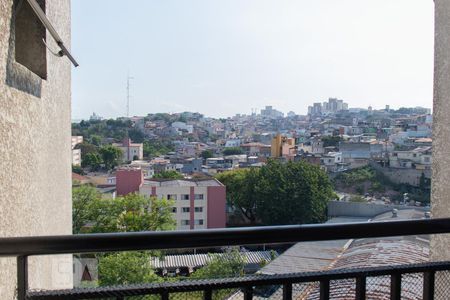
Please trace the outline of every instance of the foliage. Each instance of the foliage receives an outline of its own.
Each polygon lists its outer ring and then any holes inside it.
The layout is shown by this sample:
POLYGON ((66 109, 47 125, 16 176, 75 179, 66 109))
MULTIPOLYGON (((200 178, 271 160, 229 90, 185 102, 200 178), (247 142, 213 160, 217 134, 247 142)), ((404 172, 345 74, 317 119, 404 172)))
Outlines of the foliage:
POLYGON ((104 146, 99 149, 99 153, 106 169, 109 170, 113 168, 118 165, 121 161, 122 157, 122 150, 112 145, 108 145, 104 146))
POLYGON ((326 173, 316 166, 303 162, 294 162, 282 163, 277 160, 269 160, 268 164, 260 169, 243 169, 218 174, 216 178, 227 186, 227 200, 230 205, 239 209, 252 223, 259 222, 265 225, 316 223, 326 220, 326 209, 328 201, 337 198, 326 173))
POLYGON ((223 150, 223 155, 227 156, 228 155, 238 155, 243 153, 242 149, 239 147, 228 147, 223 150))
POLYGON ((99 283, 101 286, 120 285, 143 283, 158 282, 162 281, 160 277, 155 274, 150 264, 151 260, 151 254, 148 252, 132 251, 134 252, 119 252, 105 255, 99 257, 99 263, 98 267, 99 277, 99 283))
POLYGON ((326 220, 326 210, 328 201, 337 198, 332 185, 326 173, 318 167, 304 162, 294 162, 282 163, 277 160, 270 160, 267 165, 261 168, 258 178, 256 201, 256 212, 263 224, 267 225, 290 224, 313 223, 322 222, 326 220))
POLYGON ((375 178, 375 172, 372 168, 368 167, 364 167, 360 168, 354 169, 353 170, 346 172, 341 173, 337 178, 339 180, 345 184, 347 186, 352 186, 356 184, 361 183, 365 181, 371 180, 375 178))
POLYGON ((226 196, 228 204, 232 207, 239 209, 242 214, 253 224, 257 222, 256 209, 257 196, 256 191, 258 181, 259 169, 251 168, 249 169, 238 169, 217 174, 216 178, 226 186, 227 191, 226 196))
POLYGON ((212 158, 213 156, 213 154, 211 150, 204 150, 203 152, 202 150, 201 157, 204 159, 212 158))
POLYGON ((96 146, 101 146, 101 144, 102 138, 98 135, 92 135, 90 138, 91 145, 92 144, 96 146))
POLYGON ((321 139, 323 143, 323 147, 328 147, 330 146, 337 147, 339 146, 339 142, 342 140, 340 136, 323 136, 321 139))
POLYGON ((142 131, 138 129, 134 128, 129 130, 128 131, 128 135, 130 139, 136 143, 143 143, 145 137, 142 131))
POLYGON ((80 175, 84 175, 84 171, 83 170, 80 166, 76 165, 72 165, 72 172, 80 175))
POLYGON ((349 200, 351 202, 366 202, 366 200, 362 197, 358 195, 353 195, 355 196, 351 196, 349 200))
POLYGON ((148 141, 144 141, 143 146, 144 157, 149 158, 167 154, 169 152, 174 150, 172 145, 169 143, 165 143, 158 141, 154 141, 150 142, 148 141))
POLYGON ((119 232, 154 231, 167 230, 171 230, 175 228, 175 221, 171 214, 173 202, 165 199, 158 199, 154 197, 147 198, 143 196, 135 194, 131 194, 113 199, 103 199, 99 196, 94 188, 86 186, 73 189, 73 224, 74 233, 96 233, 119 232))
POLYGON ((83 157, 82 162, 82 166, 84 167, 88 167, 93 171, 97 171, 101 166, 102 160, 99 154, 97 153, 88 153, 83 157))
POLYGON ((98 152, 98 148, 96 145, 86 142, 82 142, 84 143, 77 144, 75 147, 75 149, 80 149, 82 157, 90 153, 96 153, 98 152))
POLYGON ((159 173, 154 174, 153 178, 158 179, 184 179, 184 176, 178 172, 173 170, 168 170, 170 171, 163 171, 159 173))
POLYGON ((72 190, 72 213, 73 223, 72 221, 73 233, 76 234, 81 233, 82 229, 88 222, 92 220, 92 216, 91 212, 89 208, 93 202, 100 200, 100 196, 94 187, 87 185, 83 185, 78 187, 74 187, 72 190))
POLYGON ((209 254, 211 259, 206 266, 194 272, 191 276, 191 278, 196 279, 209 279, 214 278, 235 277, 244 275, 245 258, 240 253, 237 249, 233 249, 231 252, 224 254, 220 256, 216 254, 209 254))

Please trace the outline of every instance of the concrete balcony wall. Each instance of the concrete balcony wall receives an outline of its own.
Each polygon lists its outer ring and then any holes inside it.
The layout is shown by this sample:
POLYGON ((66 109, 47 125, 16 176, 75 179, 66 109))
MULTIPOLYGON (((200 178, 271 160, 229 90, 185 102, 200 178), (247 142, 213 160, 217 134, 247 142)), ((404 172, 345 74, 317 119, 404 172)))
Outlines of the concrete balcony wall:
MULTIPOLYGON (((434 76, 433 120, 433 153, 432 176, 432 213, 434 218, 439 217, 450 217, 450 108, 450 1, 444 0, 435 0, 435 53, 434 76)), ((450 252, 448 248, 450 241, 450 235, 439 235, 433 237, 431 241, 431 254, 433 260, 446 260, 450 259, 450 252)))
MULTIPOLYGON (((68 59, 53 56, 49 51, 45 51, 46 69, 46 76, 39 76, 15 61, 15 28, 13 0, 0 0, 0 237, 71 234, 71 111, 70 107, 71 91, 71 67, 68 59)), ((33 258, 30 261, 30 288, 53 288, 70 287, 72 283, 72 268, 70 255, 61 257, 33 258)), ((70 44, 70 0, 45 0, 45 6, 47 15, 64 41, 70 44)), ((13 299, 16 292, 16 264, 14 258, 0 258, 0 299, 13 299)), ((59 49, 47 32, 46 41, 54 49, 59 49)))

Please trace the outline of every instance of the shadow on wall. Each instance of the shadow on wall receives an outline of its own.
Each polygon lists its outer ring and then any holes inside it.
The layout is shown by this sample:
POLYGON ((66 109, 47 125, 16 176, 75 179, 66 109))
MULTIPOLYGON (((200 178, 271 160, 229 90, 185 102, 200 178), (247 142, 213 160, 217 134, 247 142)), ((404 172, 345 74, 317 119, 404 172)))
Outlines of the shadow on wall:
MULTIPOLYGON (((15 0, 13 3, 10 28, 11 28, 8 51, 5 82, 8 86, 27 93, 39 98, 41 98, 42 80, 46 78, 46 48, 43 41, 45 40, 46 34, 45 28, 35 15, 27 1, 21 1, 15 0)), ((45 10, 45 1, 38 1, 45 10)))

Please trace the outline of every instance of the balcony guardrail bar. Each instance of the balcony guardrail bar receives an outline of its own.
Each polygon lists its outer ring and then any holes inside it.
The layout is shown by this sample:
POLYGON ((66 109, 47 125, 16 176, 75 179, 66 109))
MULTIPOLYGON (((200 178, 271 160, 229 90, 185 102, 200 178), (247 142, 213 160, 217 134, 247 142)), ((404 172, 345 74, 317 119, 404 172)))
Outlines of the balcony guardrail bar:
POLYGON ((183 231, 120 233, 53 236, 0 238, 0 256, 17 256, 18 300, 33 299, 86 299, 104 297, 123 299, 127 296, 158 294, 164 299, 169 299, 170 294, 176 292, 201 291, 204 299, 212 299, 212 291, 229 288, 240 288, 243 294, 243 300, 252 299, 254 286, 279 285, 283 287, 282 299, 292 299, 292 283, 319 281, 320 299, 330 299, 330 280, 355 278, 355 299, 365 299, 367 277, 390 276, 390 299, 397 299, 401 298, 402 275, 416 273, 423 277, 423 299, 433 299, 435 292, 435 272, 450 270, 450 262, 427 263, 423 264, 374 268, 334 270, 319 272, 279 275, 256 275, 234 278, 138 285, 85 289, 33 292, 28 290, 28 256, 41 255, 85 253, 139 250, 174 249, 228 246, 235 245, 270 244, 347 239, 436 234, 450 233, 450 218, 432 219, 381 222, 279 226, 183 231))

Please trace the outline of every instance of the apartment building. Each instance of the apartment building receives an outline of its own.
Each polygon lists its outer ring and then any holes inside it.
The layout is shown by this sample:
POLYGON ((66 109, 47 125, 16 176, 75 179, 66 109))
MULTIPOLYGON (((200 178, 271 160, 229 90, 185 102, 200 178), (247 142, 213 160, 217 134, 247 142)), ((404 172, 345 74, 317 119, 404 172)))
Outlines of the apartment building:
POLYGON ((75 149, 75 146, 78 144, 83 143, 83 136, 72 136, 71 139, 72 158, 72 165, 79 166, 81 166, 81 149, 75 149))
POLYGON ((180 180, 154 179, 145 180, 141 168, 133 168, 129 167, 119 169, 116 174, 116 189, 117 195, 125 195, 131 193, 138 193, 145 196, 154 196, 161 198, 169 199, 174 201, 173 212, 176 223, 176 230, 182 230, 216 228, 222 228, 226 227, 226 189, 224 185, 215 179, 201 180, 188 179, 180 180))
POLYGON ((146 181, 139 187, 139 193, 143 195, 170 199, 175 202, 173 210, 177 230, 207 229, 212 228, 222 228, 226 227, 226 193, 225 186, 215 179, 208 180, 154 180, 146 181))

